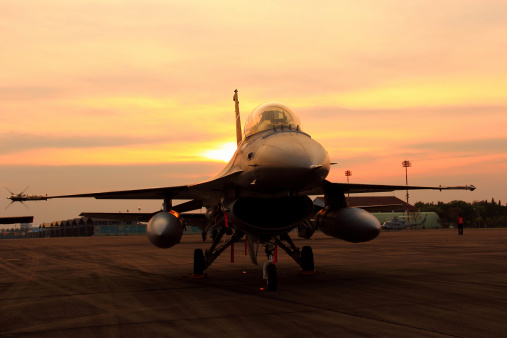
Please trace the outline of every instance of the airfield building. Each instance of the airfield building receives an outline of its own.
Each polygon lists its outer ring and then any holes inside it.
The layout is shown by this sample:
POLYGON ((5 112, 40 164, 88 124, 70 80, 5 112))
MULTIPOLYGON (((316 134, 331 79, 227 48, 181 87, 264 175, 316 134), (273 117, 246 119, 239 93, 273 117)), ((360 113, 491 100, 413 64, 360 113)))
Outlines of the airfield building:
POLYGON ((75 237, 98 236, 142 235, 146 233, 146 225, 138 222, 134 222, 84 217, 41 224, 38 228, 34 229, 27 233, 26 237, 35 238, 62 237, 75 237))

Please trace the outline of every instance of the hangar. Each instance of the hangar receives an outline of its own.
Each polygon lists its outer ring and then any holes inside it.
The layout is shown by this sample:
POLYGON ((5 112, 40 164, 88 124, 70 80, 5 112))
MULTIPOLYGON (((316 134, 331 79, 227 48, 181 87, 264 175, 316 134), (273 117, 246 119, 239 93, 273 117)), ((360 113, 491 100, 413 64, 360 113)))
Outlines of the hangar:
POLYGON ((65 220, 48 223, 43 223, 37 228, 27 232, 26 237, 33 238, 64 237, 76 237, 99 236, 141 235, 146 233, 146 225, 138 222, 105 219, 84 217, 65 220))

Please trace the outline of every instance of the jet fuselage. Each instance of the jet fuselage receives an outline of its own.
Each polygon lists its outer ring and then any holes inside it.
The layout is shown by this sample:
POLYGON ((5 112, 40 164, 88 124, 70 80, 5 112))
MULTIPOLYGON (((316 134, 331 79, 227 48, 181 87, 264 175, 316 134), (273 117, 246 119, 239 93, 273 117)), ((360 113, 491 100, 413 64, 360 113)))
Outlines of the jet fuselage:
MULTIPOLYGON (((286 122, 277 124, 272 119, 267 122, 259 118, 264 128, 248 134, 248 121, 245 130, 245 137, 231 160, 221 173, 211 180, 230 177, 221 191, 212 200, 204 201, 204 205, 210 208, 218 204, 229 216, 231 222, 234 227, 248 233, 267 234, 286 232, 305 220, 313 210, 313 204, 306 195, 299 196, 299 192, 321 184, 326 178, 330 170, 330 158, 324 147, 301 130, 299 124, 286 122)), ((295 120, 295 113, 282 103, 268 103, 253 111, 251 116, 264 114, 273 117, 273 112, 290 115, 295 120)))
POLYGON ((247 195, 257 194, 261 197, 264 192, 271 197, 292 195, 298 191, 323 182, 329 173, 330 167, 330 162, 328 153, 319 143, 306 134, 295 130, 273 130, 258 133, 243 141, 227 166, 217 177, 226 176, 232 172, 241 171, 239 175, 232 180, 234 188, 247 195))

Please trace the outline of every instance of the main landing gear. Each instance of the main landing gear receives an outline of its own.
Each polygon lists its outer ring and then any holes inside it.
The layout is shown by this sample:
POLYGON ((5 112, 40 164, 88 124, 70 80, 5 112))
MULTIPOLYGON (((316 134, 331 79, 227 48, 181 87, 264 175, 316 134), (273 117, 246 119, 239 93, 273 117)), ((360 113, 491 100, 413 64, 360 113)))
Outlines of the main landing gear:
POLYGON ((301 266, 303 272, 307 274, 314 273, 314 261, 312 248, 309 246, 304 246, 301 251, 296 247, 291 239, 288 234, 286 234, 275 237, 275 243, 289 255, 293 258, 295 262, 301 266), (284 240, 287 244, 283 243, 284 240))
MULTIPOLYGON (((266 255, 268 259, 263 266, 263 277, 267 283, 267 290, 274 291, 278 288, 277 271, 276 266, 273 261, 274 253, 276 246, 282 249, 300 265, 302 274, 315 274, 313 252, 311 246, 305 246, 300 250, 292 241, 288 234, 285 234, 260 240, 264 243, 266 255)), ((219 247, 218 245, 223 236, 226 232, 226 228, 222 228, 213 240, 211 247, 204 252, 200 249, 194 250, 194 269, 193 278, 202 278, 206 275, 204 272, 222 252, 235 242, 239 241, 245 234, 237 230, 229 240, 219 247)))

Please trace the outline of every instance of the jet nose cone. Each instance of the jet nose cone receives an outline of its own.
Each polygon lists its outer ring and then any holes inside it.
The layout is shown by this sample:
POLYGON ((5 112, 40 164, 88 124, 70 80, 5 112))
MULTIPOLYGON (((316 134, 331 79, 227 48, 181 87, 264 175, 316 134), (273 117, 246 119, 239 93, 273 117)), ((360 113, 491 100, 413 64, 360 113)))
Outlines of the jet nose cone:
POLYGON ((259 148, 255 157, 255 168, 256 182, 260 184, 265 184, 273 186, 292 188, 305 186, 318 183, 326 178, 330 169, 330 163, 328 154, 324 148, 317 142, 304 134, 293 132, 286 132, 268 136, 264 141, 263 145, 259 148))

